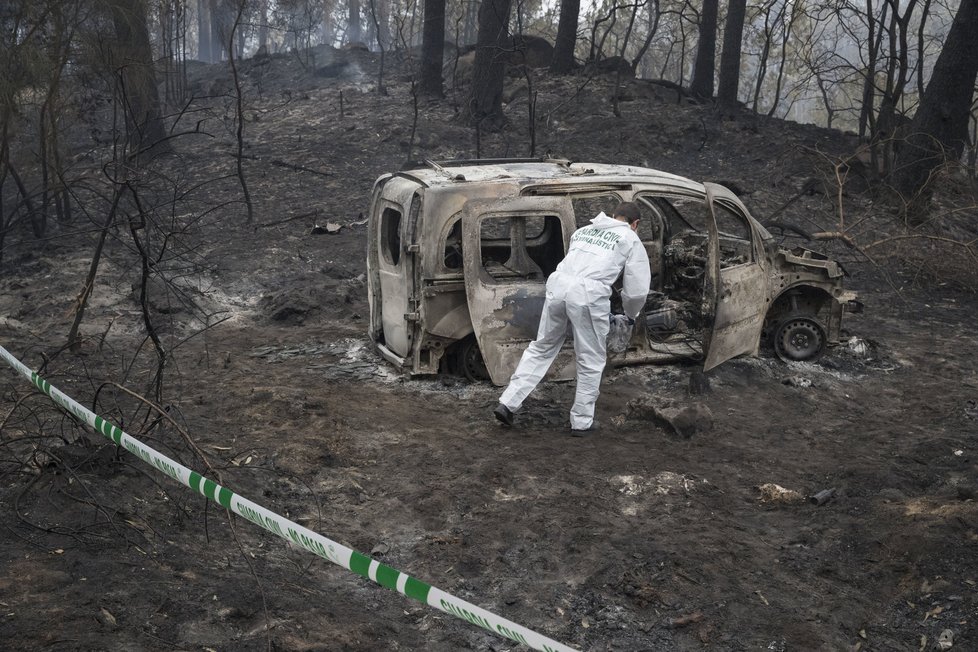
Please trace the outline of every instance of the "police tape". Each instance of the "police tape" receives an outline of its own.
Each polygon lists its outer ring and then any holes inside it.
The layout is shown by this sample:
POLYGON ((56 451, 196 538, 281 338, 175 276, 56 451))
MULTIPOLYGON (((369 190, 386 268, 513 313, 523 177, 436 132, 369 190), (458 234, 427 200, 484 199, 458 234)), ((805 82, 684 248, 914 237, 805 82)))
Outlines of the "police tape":
POLYGON ((376 583, 508 639, 542 652, 576 652, 573 648, 544 636, 383 564, 281 516, 239 495, 162 454, 132 437, 116 426, 96 415, 59 390, 23 364, 1 345, 0 357, 58 405, 105 437, 168 476, 227 509, 293 544, 376 583))

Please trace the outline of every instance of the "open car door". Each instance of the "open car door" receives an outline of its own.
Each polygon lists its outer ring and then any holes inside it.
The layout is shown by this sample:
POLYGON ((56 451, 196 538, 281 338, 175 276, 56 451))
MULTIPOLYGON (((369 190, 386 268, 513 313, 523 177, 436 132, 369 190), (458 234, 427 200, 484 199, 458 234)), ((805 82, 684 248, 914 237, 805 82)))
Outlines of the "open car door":
POLYGON ((738 355, 757 352, 766 309, 767 278, 761 263, 762 257, 757 246, 759 236, 751 227, 750 223, 732 207, 740 206, 739 199, 723 186, 705 183, 709 234, 702 311, 709 325, 704 337, 704 370, 708 370, 738 355), (740 237, 750 241, 740 241, 739 254, 733 263, 724 263, 723 256, 725 247, 721 245, 721 238, 733 243, 740 237), (723 223, 730 223, 730 230, 718 227, 722 211, 723 223), (718 200, 725 200, 726 207, 718 204, 718 200))
POLYGON ((415 280, 415 257, 409 253, 408 246, 414 242, 414 232, 418 215, 419 203, 416 196, 416 186, 396 178, 389 181, 389 187, 383 197, 377 198, 373 211, 380 214, 380 219, 371 223, 370 246, 369 256, 372 263, 371 278, 376 284, 372 299, 372 328, 379 326, 378 343, 385 356, 402 364, 411 357, 416 322, 408 320, 407 315, 412 312, 416 297, 415 280), (379 314, 379 320, 375 319, 374 313, 379 314))
MULTIPOLYGON (((575 225, 571 201, 564 197, 518 197, 509 199, 475 200, 467 202, 462 212, 463 265, 467 300, 473 330, 492 382, 497 385, 507 384, 527 345, 536 338, 546 290, 545 280, 563 258, 575 225)), ((551 379, 568 379, 574 376, 573 353, 564 348, 547 377, 551 379)))

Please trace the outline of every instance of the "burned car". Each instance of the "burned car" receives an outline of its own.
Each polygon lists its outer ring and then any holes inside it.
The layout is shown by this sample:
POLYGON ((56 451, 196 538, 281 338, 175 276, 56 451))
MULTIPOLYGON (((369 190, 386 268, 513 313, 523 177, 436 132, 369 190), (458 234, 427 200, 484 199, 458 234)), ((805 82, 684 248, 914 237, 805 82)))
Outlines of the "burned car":
MULTIPOLYGON (((643 212, 639 233, 647 251, 653 276, 652 289, 625 350, 608 356, 610 366, 693 359, 710 369, 740 354, 757 354, 764 337, 783 360, 812 360, 839 340, 843 311, 859 308, 854 293, 843 289, 844 271, 838 263, 806 248, 782 248, 733 193, 721 185, 698 182, 652 169, 624 165, 512 159, 422 163, 382 176, 374 183, 368 223, 368 289, 370 308, 369 335, 385 359, 415 375, 450 372, 505 385, 527 344, 535 338, 544 299, 546 279, 564 257, 572 232, 603 210, 609 212, 621 201, 635 201, 643 212)), ((548 376, 554 379, 574 377, 571 338, 548 376)))

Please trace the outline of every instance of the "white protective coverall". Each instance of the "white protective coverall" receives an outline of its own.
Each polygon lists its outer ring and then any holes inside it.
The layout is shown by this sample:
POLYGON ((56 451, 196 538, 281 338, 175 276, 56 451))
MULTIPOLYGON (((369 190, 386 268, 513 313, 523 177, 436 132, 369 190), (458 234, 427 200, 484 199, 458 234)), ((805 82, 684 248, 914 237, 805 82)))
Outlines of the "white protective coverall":
POLYGON ((527 347, 499 402, 515 413, 546 373, 562 347, 570 323, 576 358, 576 396, 570 415, 571 429, 584 430, 591 426, 602 374, 606 361, 606 342, 609 330, 611 287, 624 269, 622 301, 625 314, 633 320, 643 307, 650 289, 651 275, 648 257, 640 239, 627 222, 612 218, 601 212, 589 225, 576 230, 572 236, 568 253, 547 281, 546 297, 536 340, 527 347))

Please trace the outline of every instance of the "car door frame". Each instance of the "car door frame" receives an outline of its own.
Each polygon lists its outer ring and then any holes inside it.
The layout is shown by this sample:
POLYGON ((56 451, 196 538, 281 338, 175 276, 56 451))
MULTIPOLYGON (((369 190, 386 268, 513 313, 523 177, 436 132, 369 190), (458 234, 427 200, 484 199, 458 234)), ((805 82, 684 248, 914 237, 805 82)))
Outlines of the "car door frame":
MULTIPOLYGON (((574 214, 570 198, 566 196, 521 196, 512 198, 469 200, 462 210, 463 266, 467 301, 474 334, 491 380, 496 385, 506 385, 526 347, 536 337, 546 293, 546 280, 512 279, 494 279, 483 266, 481 223, 488 218, 557 216, 560 220, 563 255, 567 250, 571 236, 575 228, 574 214)), ((550 379, 565 379, 573 377, 573 355, 568 375, 566 355, 562 355, 551 368, 550 379)), ((511 257, 513 235, 511 231, 511 257)))

